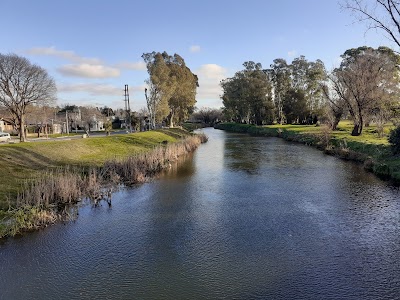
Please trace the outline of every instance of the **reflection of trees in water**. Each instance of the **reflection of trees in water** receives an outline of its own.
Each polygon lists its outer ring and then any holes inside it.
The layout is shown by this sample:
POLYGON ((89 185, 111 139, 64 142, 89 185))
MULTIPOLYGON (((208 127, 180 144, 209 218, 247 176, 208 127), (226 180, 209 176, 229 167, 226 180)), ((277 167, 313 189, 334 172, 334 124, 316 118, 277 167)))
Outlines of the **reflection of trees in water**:
POLYGON ((190 153, 181 157, 177 160, 172 162, 170 162, 170 167, 164 171, 161 175, 161 176, 165 178, 183 178, 192 176, 195 172, 196 169, 195 166, 193 158, 194 153, 190 153))
POLYGON ((284 171, 288 173, 301 169, 306 172, 309 167, 314 168, 303 155, 304 146, 302 145, 292 144, 280 139, 270 138, 253 137, 241 135, 226 138, 225 143, 225 151, 224 156, 226 166, 234 170, 240 170, 245 171, 251 174, 258 174, 261 172, 261 168, 266 168, 273 172, 279 172, 284 171))
POLYGON ((248 137, 243 135, 237 138, 235 137, 231 138, 227 137, 225 140, 225 148, 224 157, 226 166, 231 169, 236 170, 245 171, 251 174, 258 174, 261 161, 266 159, 263 152, 264 152, 262 148, 263 144, 256 138, 248 137))

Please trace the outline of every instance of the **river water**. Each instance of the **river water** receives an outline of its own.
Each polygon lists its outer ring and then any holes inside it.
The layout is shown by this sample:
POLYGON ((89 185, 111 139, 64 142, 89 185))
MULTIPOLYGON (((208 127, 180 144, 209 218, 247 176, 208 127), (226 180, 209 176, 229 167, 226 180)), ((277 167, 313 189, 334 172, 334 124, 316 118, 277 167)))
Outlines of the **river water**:
POLYGON ((105 204, 95 208, 89 205, 80 209, 78 219, 73 222, 55 225, 19 238, 8 239, 0 243, 0 299, 358 299, 400 299, 400 195, 399 190, 363 171, 360 166, 328 156, 310 147, 286 142, 282 139, 253 137, 205 128, 210 141, 158 179, 136 187, 124 189, 114 194, 112 208, 105 204))

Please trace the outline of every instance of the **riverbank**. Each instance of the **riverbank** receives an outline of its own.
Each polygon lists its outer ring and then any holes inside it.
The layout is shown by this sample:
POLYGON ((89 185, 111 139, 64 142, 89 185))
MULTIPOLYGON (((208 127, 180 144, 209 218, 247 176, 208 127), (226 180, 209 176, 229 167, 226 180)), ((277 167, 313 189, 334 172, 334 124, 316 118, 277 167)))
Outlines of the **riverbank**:
POLYGON ((372 126, 366 129, 363 135, 356 137, 350 136, 351 126, 346 122, 341 122, 338 127, 338 131, 332 131, 324 126, 288 125, 275 125, 259 126, 231 123, 221 123, 216 125, 215 128, 238 133, 246 133, 257 136, 279 137, 289 141, 298 142, 315 147, 330 155, 334 155, 343 159, 354 161, 362 164, 366 170, 372 172, 382 179, 391 180, 396 184, 400 184, 400 157, 393 155, 391 151, 386 137, 379 138, 375 132, 375 128, 372 126))
POLYGON ((176 129, 154 131, 66 141, 25 143, 0 146, 0 168, 5 171, 0 176, 0 187, 2 191, 0 198, 2 206, 0 212, 0 237, 15 235, 22 231, 34 229, 46 226, 64 217, 69 207, 79 202, 84 198, 89 198, 96 204, 103 199, 107 200, 110 205, 112 191, 119 184, 129 185, 145 181, 158 173, 172 161, 183 155, 196 149, 199 144, 206 141, 206 137, 202 135, 191 135, 187 131, 176 129))

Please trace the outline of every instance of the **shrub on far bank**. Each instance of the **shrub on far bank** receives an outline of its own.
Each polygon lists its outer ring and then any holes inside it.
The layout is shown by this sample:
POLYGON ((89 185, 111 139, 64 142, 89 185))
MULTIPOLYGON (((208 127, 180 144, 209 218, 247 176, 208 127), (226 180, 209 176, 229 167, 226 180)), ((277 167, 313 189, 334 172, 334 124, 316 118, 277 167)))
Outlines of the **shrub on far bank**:
POLYGON ((393 153, 396 154, 400 154, 400 126, 397 126, 395 129, 391 130, 388 141, 391 145, 393 153))

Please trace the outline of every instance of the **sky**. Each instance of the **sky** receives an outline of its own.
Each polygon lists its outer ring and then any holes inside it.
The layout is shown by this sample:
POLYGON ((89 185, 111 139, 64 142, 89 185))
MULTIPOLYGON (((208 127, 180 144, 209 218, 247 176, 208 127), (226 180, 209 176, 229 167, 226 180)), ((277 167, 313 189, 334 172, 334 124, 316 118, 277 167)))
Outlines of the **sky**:
POLYGON ((168 1, 154 0, 150 1, 142 0, 0 0, 2 13, 0 20, 0 54, 15 53, 46 69, 57 83, 57 105, 87 105, 101 107, 124 108, 124 84, 129 86, 131 109, 137 111, 146 106, 144 93, 145 81, 148 77, 146 67, 141 57, 143 53, 165 51, 172 56, 175 52, 183 57, 188 67, 198 76, 200 86, 197 91, 197 108, 208 107, 217 108, 222 106, 220 81, 241 70, 244 61, 260 62, 265 69, 277 58, 284 58, 290 63, 294 58, 303 55, 310 61, 321 59, 329 71, 336 66, 345 50, 365 45, 373 47, 384 45, 396 48, 381 32, 366 31, 366 24, 357 22, 350 12, 342 10, 338 0, 248 0, 244 1, 210 0, 172 0, 168 1))

